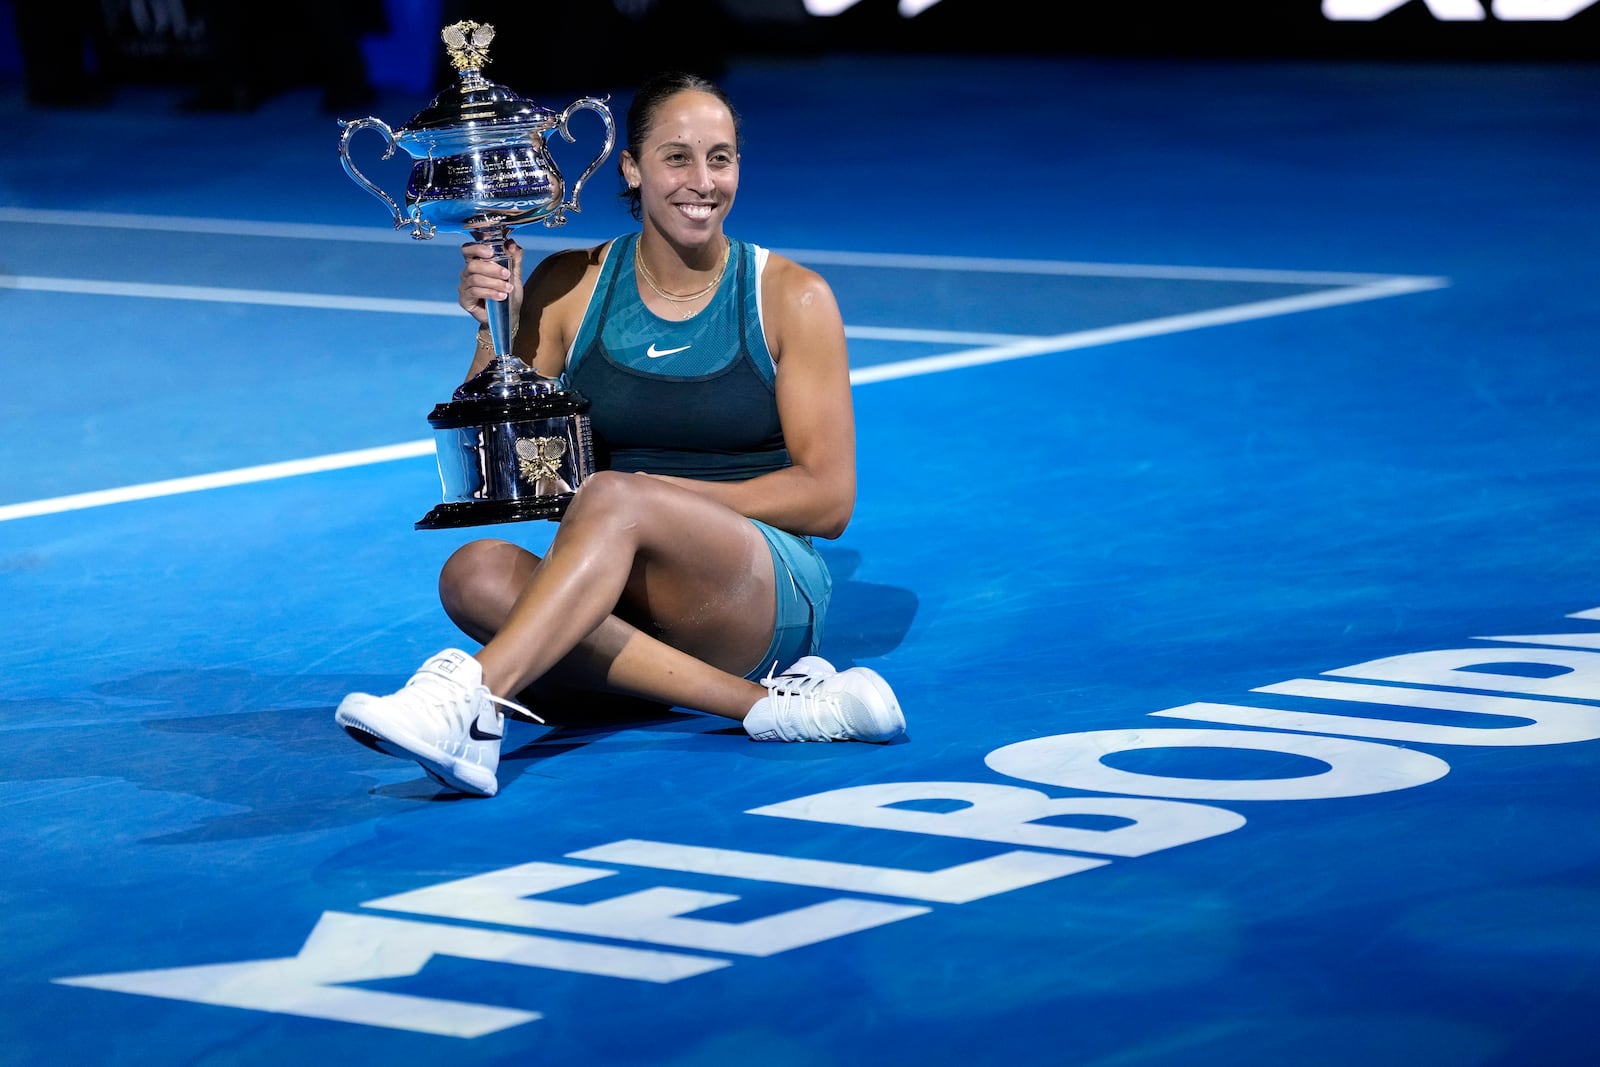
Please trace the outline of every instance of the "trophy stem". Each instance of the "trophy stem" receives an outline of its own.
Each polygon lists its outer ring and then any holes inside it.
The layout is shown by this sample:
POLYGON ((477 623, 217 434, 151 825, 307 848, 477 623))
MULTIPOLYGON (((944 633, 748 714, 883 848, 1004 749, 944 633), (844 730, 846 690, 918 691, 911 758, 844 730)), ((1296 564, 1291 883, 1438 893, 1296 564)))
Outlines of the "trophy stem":
MULTIPOLYGON (((490 332, 496 364, 511 356, 511 343, 512 337, 510 315, 510 300, 489 301, 488 311, 490 332)), ((509 233, 506 227, 501 226, 488 230, 473 231, 475 240, 491 250, 494 261, 501 267, 509 271, 511 267, 510 258, 505 246, 509 233)))
MULTIPOLYGON (((560 387, 556 379, 546 377, 512 353, 511 301, 507 300, 488 301, 487 311, 494 356, 483 370, 456 389, 454 398, 479 397, 522 397, 547 395, 556 392, 560 387)), ((510 232, 509 227, 502 224, 471 229, 474 240, 490 249, 495 262, 507 270, 511 269, 510 258, 505 246, 510 232)))

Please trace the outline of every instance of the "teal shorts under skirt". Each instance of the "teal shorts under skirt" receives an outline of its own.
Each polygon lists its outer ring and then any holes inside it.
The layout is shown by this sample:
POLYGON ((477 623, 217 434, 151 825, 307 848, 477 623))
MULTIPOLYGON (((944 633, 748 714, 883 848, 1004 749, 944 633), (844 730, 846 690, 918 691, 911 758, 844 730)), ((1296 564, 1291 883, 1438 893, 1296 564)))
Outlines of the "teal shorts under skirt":
POLYGON ((780 672, 802 657, 815 653, 820 645, 823 627, 832 592, 832 578, 826 563, 807 538, 792 534, 755 520, 750 520, 766 539, 773 559, 776 591, 776 624, 772 641, 762 660, 746 677, 759 681, 775 665, 780 672))

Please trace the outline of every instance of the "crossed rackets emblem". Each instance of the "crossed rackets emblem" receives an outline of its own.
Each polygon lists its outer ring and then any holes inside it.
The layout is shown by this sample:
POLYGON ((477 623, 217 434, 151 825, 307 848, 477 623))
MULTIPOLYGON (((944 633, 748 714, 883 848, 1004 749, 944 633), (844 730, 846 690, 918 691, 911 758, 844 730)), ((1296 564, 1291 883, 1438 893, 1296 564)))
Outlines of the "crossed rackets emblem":
POLYGON ((555 436, 517 438, 515 445, 519 472, 524 479, 535 484, 535 492, 541 496, 572 491, 570 487, 560 476, 560 463, 567 450, 567 443, 563 438, 555 436))

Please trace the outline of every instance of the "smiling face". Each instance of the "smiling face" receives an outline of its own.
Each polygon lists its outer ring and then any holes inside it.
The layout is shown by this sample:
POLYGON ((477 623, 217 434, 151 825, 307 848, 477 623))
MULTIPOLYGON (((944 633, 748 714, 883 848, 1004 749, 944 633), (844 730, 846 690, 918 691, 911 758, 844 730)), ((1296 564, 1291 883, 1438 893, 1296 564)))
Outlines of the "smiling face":
POLYGON ((638 189, 645 228, 659 233, 674 245, 687 248, 702 247, 715 240, 720 245, 723 221, 735 198, 739 174, 737 135, 733 114, 716 96, 697 90, 683 90, 661 100, 636 157, 632 151, 622 153, 622 171, 628 183, 638 189))

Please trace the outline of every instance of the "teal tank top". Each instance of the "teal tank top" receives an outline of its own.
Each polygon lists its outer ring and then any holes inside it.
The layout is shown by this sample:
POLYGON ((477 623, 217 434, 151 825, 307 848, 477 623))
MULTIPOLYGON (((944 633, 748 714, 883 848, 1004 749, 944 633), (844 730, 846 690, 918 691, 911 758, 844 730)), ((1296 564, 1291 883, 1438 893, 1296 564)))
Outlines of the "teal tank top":
POLYGON ((762 332, 759 308, 757 245, 732 239, 727 272, 707 307, 686 321, 672 321, 653 314, 639 297, 633 261, 638 234, 627 234, 612 242, 568 358, 563 380, 590 402, 589 416, 595 441, 597 467, 714 480, 741 480, 790 466, 775 401, 775 364, 762 332))

